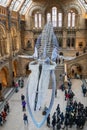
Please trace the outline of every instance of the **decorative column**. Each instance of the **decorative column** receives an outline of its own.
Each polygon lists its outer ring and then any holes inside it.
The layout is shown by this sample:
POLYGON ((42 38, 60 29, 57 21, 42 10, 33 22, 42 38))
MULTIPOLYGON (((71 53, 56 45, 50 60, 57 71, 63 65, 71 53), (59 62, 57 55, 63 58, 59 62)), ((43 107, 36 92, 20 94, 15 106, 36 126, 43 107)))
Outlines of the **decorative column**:
POLYGON ((19 13, 18 18, 18 26, 17 37, 17 41, 18 47, 17 48, 21 53, 21 37, 20 33, 21 31, 21 27, 20 23, 21 21, 21 17, 19 13))
POLYGON ((12 61, 13 57, 12 48, 12 44, 11 31, 11 11, 10 13, 9 8, 7 9, 8 13, 8 35, 7 39, 8 37, 9 50, 9 78, 10 76, 9 81, 9 86, 12 86, 13 76, 13 70, 12 61))
POLYGON ((63 48, 67 48, 67 41, 66 36, 67 38, 67 32, 65 31, 63 31, 63 48))
POLYGON ((42 29, 46 23, 45 20, 45 15, 43 13, 42 22, 41 20, 42 25, 42 29))
POLYGON ((63 48, 67 48, 67 42, 66 44, 67 38, 66 40, 67 34, 67 30, 66 32, 67 28, 67 14, 65 10, 63 20, 64 21, 63 26, 64 30, 63 28, 63 48))
POLYGON ((64 73, 65 71, 64 82, 65 87, 66 89, 68 85, 67 74, 67 64, 65 62, 64 67, 64 73))

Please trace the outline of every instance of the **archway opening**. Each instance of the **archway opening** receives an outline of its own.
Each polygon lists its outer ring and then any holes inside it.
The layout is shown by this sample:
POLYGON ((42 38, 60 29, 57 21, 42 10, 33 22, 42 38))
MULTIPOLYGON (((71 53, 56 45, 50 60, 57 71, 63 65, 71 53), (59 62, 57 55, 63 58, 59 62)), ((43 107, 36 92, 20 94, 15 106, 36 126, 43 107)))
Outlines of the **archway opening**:
POLYGON ((29 75, 31 72, 31 70, 29 70, 29 63, 28 63, 25 68, 26 70, 26 75, 29 75))
POLYGON ((75 65, 72 65, 71 70, 71 76, 74 78, 80 78, 80 77, 82 74, 82 69, 81 65, 77 64, 73 64, 75 65))
POLYGON ((7 68, 5 67, 1 69, 0 73, 0 77, 1 81, 0 82, 1 82, 3 87, 7 87, 8 85, 8 79, 9 73, 7 68))
POLYGON ((17 77, 17 72, 18 64, 17 66, 18 63, 16 59, 14 62, 13 60, 13 77, 17 77))

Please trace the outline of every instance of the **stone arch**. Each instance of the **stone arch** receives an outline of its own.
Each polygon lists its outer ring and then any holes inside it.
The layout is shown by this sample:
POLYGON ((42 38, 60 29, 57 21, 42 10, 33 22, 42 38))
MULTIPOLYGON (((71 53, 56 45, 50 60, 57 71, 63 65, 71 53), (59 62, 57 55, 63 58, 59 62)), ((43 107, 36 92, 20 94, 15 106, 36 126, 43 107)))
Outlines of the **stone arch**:
POLYGON ((76 4, 72 3, 71 5, 71 2, 69 6, 68 4, 65 9, 67 13, 70 9, 74 9, 79 13, 77 14, 82 14, 82 11, 78 4, 76 4))
POLYGON ((32 6, 31 10, 30 8, 28 15, 29 13, 29 16, 32 16, 34 11, 37 10, 41 11, 41 12, 43 15, 43 11, 42 6, 38 5, 36 6, 32 6))
POLYGON ((16 60, 14 60, 12 64, 13 66, 13 77, 17 77, 18 71, 18 61, 16 60))
POLYGON ((81 76, 82 74, 82 69, 83 71, 82 65, 81 65, 77 63, 74 64, 73 64, 69 67, 70 69, 71 78, 72 77, 76 77, 76 75, 77 75, 81 76))
POLYGON ((58 10, 59 12, 59 10, 63 12, 64 12, 64 10, 63 6, 59 3, 59 4, 54 3, 50 5, 49 4, 46 6, 45 11, 46 12, 50 10, 52 10, 53 7, 56 7, 58 10))
POLYGON ((63 52, 59 52, 59 55, 63 56, 63 52))
POLYGON ((9 71, 7 67, 3 67, 0 71, 0 81, 1 79, 0 83, 1 82, 3 87, 7 87, 9 83, 8 84, 9 80, 9 71))

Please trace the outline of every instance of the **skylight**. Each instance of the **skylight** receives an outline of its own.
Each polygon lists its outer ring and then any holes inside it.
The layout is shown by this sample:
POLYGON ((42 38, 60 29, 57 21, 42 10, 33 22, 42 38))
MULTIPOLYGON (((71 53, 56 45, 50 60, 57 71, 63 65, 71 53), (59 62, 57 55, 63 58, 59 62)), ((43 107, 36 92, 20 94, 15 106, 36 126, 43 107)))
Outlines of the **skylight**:
POLYGON ((27 11, 29 7, 32 2, 32 0, 26 0, 20 11, 20 14, 25 14, 27 11))
POLYGON ((0 0, 0 5, 4 6, 5 8, 7 6, 10 1, 11 0, 0 0))
POLYGON ((83 6, 86 11, 87 11, 87 4, 86 0, 79 0, 80 4, 83 6))
POLYGON ((19 10, 20 14, 25 14, 29 7, 32 2, 32 0, 0 0, 0 5, 6 7, 9 5, 9 9, 17 12, 18 12, 19 10))
POLYGON ((25 1, 23 0, 14 0, 11 2, 10 9, 11 10, 18 11, 18 10, 23 2, 25 1))

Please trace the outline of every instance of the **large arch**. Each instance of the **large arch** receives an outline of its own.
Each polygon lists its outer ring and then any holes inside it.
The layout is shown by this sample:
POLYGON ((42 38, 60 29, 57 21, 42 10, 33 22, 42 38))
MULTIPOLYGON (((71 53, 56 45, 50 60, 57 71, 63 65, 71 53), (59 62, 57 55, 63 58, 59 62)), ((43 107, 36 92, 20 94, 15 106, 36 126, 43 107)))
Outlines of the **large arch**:
POLYGON ((7 67, 3 67, 0 71, 0 82, 1 82, 3 87, 7 87, 9 83, 8 84, 9 80, 9 71, 7 67))
POLYGON ((75 9, 78 13, 78 14, 82 14, 82 11, 78 4, 75 4, 73 3, 69 5, 66 5, 65 9, 67 12, 71 9, 75 9))
POLYGON ((35 10, 40 10, 42 13, 43 15, 43 9, 41 5, 35 5, 37 6, 32 6, 32 8, 30 8, 29 13, 28 12, 29 16, 33 16, 32 15, 35 10))
POLYGON ((76 78, 76 74, 77 75, 81 76, 82 75, 82 71, 83 69, 81 65, 77 63, 74 64, 73 63, 70 67, 70 71, 69 69, 70 75, 72 78, 76 78))

